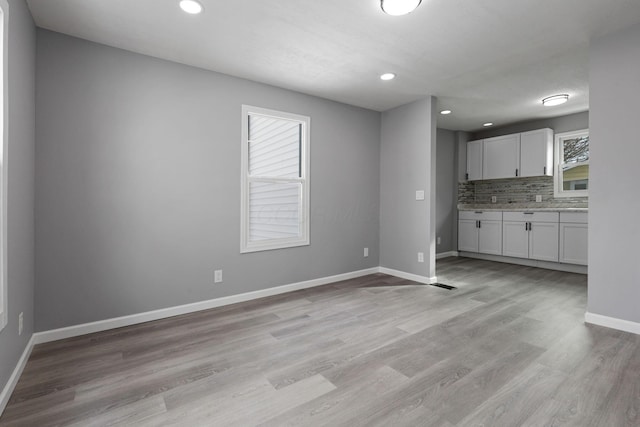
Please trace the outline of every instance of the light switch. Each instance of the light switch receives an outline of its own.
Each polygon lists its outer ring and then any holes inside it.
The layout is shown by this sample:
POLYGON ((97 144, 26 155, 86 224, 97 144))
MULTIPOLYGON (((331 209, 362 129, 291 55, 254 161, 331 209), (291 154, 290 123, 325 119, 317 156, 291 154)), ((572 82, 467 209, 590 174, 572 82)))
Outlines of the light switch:
POLYGON ((424 190, 417 190, 416 193, 416 200, 425 200, 425 194, 424 190))

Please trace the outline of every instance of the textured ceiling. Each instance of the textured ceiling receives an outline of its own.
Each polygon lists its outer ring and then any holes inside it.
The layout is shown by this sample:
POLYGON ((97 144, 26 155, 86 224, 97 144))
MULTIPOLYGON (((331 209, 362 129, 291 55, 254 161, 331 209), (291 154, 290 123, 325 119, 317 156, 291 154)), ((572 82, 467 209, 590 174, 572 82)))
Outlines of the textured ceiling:
POLYGON ((438 96, 439 108, 453 109, 453 114, 439 117, 439 127, 457 130, 476 131, 487 120, 499 125, 523 120, 563 115, 588 110, 588 44, 590 39, 640 22, 640 0, 424 0, 414 13, 394 18, 381 12, 378 0, 201 0, 206 11, 197 17, 183 13, 175 0, 27 0, 36 23, 40 27, 124 49, 274 85, 362 107, 383 111, 430 94, 438 96), (542 108, 541 98, 558 93, 571 94, 570 102, 560 107, 542 108), (379 81, 382 72, 395 72, 398 78, 388 82, 379 81))

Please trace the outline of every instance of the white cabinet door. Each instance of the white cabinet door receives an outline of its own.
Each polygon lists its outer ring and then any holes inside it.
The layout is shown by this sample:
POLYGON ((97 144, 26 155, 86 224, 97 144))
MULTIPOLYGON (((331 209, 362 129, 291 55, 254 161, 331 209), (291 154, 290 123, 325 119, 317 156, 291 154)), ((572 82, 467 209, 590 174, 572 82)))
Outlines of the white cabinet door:
POLYGON ((458 229, 458 250, 461 251, 474 252, 478 252, 478 235, 477 220, 467 220, 463 219, 459 220, 458 229))
POLYGON ((529 254, 529 233, 527 229, 526 222, 511 222, 505 221, 503 224, 503 249, 502 254, 506 256, 522 258, 528 258, 529 254))
POLYGON ((544 176, 553 176, 553 131, 550 129, 540 129, 534 131, 526 132, 520 134, 520 171, 519 175, 523 177, 544 176))
POLYGON ((477 141, 471 141, 467 143, 467 180, 471 181, 483 179, 482 173, 483 161, 483 140, 479 140, 477 141))
POLYGON ((479 223, 478 235, 479 233, 478 242, 478 252, 487 254, 498 255, 502 255, 502 221, 488 221, 484 220, 479 223))
POLYGON ((530 222, 529 241, 529 258, 538 260, 558 262, 559 234, 559 223, 543 222, 530 222))
POLYGON ((483 143, 483 179, 489 179, 510 178, 519 176, 520 160, 520 134, 513 134, 504 136, 485 139, 483 143))
POLYGON ((566 223, 560 223, 560 249, 559 262, 582 265, 587 265, 588 261, 588 224, 566 223))

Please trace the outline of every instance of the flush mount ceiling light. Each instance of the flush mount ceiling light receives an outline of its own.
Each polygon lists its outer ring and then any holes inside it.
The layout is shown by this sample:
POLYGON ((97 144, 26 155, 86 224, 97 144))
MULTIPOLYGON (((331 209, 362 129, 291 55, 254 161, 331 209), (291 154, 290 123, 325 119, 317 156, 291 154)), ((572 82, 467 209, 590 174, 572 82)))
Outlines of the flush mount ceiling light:
POLYGON ((484 123, 483 126, 486 127, 493 126, 493 123, 491 122, 486 122, 488 123, 484 123))
POLYGON ((450 110, 443 110, 439 113, 443 115, 448 115, 452 113, 452 111, 450 110))
POLYGON ((569 98, 569 94, 558 94, 560 95, 556 95, 545 98, 541 101, 544 106, 555 106, 563 104, 567 102, 569 98))
POLYGON ((393 73, 385 73, 380 76, 380 79, 386 81, 394 79, 397 76, 393 73))
POLYGON ((384 12, 390 15, 394 16, 398 16, 407 14, 415 10, 420 4, 422 0, 381 0, 381 7, 384 12))
POLYGON ((181 9, 185 12, 191 14, 198 14, 202 12, 203 8, 203 7, 198 1, 194 0, 181 0, 179 3, 181 9))

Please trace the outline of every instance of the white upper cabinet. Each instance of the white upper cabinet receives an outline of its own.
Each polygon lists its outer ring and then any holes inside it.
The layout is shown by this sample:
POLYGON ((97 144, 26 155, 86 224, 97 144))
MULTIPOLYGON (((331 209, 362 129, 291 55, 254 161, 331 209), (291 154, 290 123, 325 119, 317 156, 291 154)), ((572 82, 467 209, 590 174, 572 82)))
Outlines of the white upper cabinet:
POLYGON ((483 179, 490 179, 511 178, 519 176, 520 162, 520 134, 509 135, 485 139, 483 143, 483 179))
POLYGON ((553 131, 550 129, 541 129, 520 134, 520 176, 524 177, 545 176, 553 176, 553 131))
POLYGON ((477 141, 471 141, 467 143, 467 172, 466 179, 470 181, 479 180, 483 179, 483 140, 479 140, 477 141))
POLYGON ((471 181, 485 179, 496 179, 522 177, 553 176, 553 130, 547 128, 521 133, 508 135, 467 142, 467 180, 471 181))

